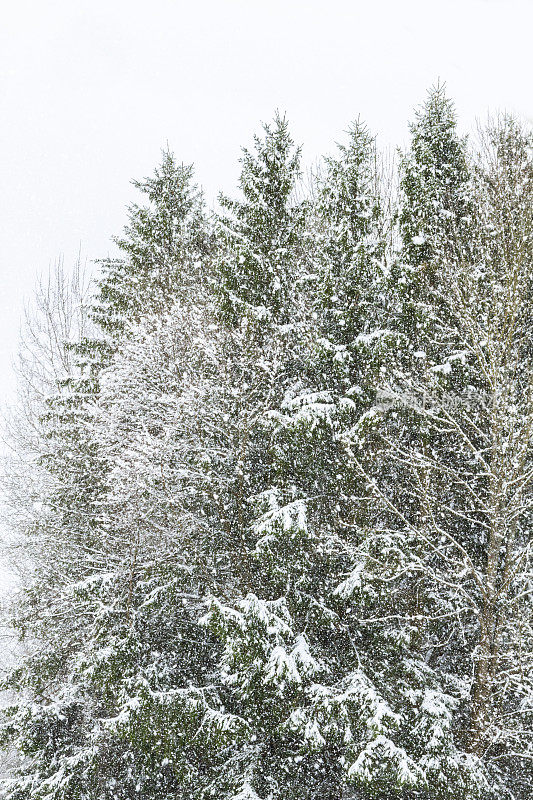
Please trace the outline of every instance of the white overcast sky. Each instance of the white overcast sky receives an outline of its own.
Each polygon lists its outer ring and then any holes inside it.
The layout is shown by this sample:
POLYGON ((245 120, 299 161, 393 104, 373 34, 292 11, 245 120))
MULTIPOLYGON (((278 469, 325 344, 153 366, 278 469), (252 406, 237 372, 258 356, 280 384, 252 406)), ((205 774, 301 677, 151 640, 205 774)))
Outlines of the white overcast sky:
POLYGON ((121 230, 125 205, 136 198, 129 179, 150 174, 166 141, 182 161, 196 163, 198 178, 211 201, 221 187, 231 193, 238 173, 239 147, 248 143, 262 120, 269 120, 276 108, 287 112, 295 139, 304 144, 304 159, 309 162, 331 149, 351 120, 360 114, 385 145, 405 143, 408 118, 438 77, 447 84, 465 130, 490 110, 507 109, 530 121, 533 116, 531 35, 533 19, 533 0, 202 0, 0 0, 0 178, 0 403, 12 396, 13 382, 11 367, 23 301, 31 295, 36 276, 62 255, 68 266, 80 250, 89 261, 110 253, 110 237, 121 230))

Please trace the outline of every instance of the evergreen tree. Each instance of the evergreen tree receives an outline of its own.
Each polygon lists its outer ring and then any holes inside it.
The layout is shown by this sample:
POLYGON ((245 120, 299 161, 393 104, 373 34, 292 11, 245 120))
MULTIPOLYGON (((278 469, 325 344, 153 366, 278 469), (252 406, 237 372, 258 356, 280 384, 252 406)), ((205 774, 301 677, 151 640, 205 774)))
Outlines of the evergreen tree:
POLYGON ((437 85, 429 94, 411 126, 411 146, 409 151, 402 155, 400 165, 400 207, 398 220, 401 245, 399 257, 392 271, 392 296, 397 295, 395 314, 399 331, 408 337, 409 347, 413 352, 426 352, 438 335, 434 328, 434 317, 439 305, 439 294, 446 291, 440 279, 440 267, 449 255, 469 261, 472 257, 473 231, 473 209, 471 197, 471 179, 465 138, 458 136, 456 117, 452 101, 447 97, 443 86, 437 85))
POLYGON ((414 268, 429 269, 449 252, 460 245, 466 247, 468 243, 467 232, 471 217, 472 208, 469 193, 469 170, 466 151, 466 140, 458 135, 456 115, 452 101, 446 95, 444 87, 439 84, 429 92, 425 102, 416 115, 416 121, 410 125, 411 139, 411 149, 402 156, 400 168, 402 201, 399 220, 403 259, 414 268))
POLYGON ((287 322, 289 306, 294 289, 294 283, 299 277, 298 267, 304 257, 301 248, 305 206, 295 200, 295 186, 300 174, 300 149, 295 147, 289 132, 287 120, 277 115, 271 125, 264 125, 264 138, 254 137, 254 151, 243 149, 242 166, 240 178, 241 200, 232 200, 221 195, 220 202, 226 213, 220 220, 220 237, 224 244, 219 265, 221 280, 220 297, 222 313, 229 322, 238 323, 245 317, 251 320, 265 318, 277 322, 287 322))
MULTIPOLYGON (((98 722, 120 697, 124 704, 141 674, 147 638, 155 632, 141 612, 138 631, 129 624, 138 595, 131 565, 136 546, 136 528, 110 523, 109 496, 113 489, 113 450, 106 445, 98 425, 102 377, 117 351, 128 344, 142 315, 163 314, 177 299, 199 294, 209 252, 210 242, 199 193, 191 183, 192 168, 178 167, 168 152, 154 178, 135 185, 149 196, 149 207, 131 206, 130 223, 118 245, 127 257, 106 263, 90 313, 96 328, 92 336, 60 343, 61 355, 73 366, 68 375, 62 373, 39 421, 41 448, 38 464, 33 463, 32 509, 22 517, 29 556, 36 562, 31 583, 21 596, 15 625, 34 642, 35 653, 12 678, 12 686, 33 697, 31 710, 23 703, 13 711, 16 724, 9 728, 33 765, 26 780, 16 784, 14 796, 31 796, 47 787, 59 797, 93 796, 114 758, 105 759, 96 742, 107 740, 106 725, 98 722), (58 752, 68 759, 77 745, 78 761, 67 769, 58 752), (51 710, 45 684, 54 690, 57 705, 51 710), (125 683, 111 687, 122 668, 125 683)), ((145 585, 154 585, 154 579, 143 561, 145 585)), ((182 553, 171 581, 178 581, 184 558, 182 553)), ((131 796, 131 774, 120 791, 131 796)), ((186 609, 177 624, 183 625, 191 610, 186 609)))
POLYGON ((207 227, 202 194, 193 182, 193 167, 177 163, 172 153, 166 150, 152 177, 133 182, 134 187, 146 197, 147 205, 132 204, 128 211, 129 219, 122 236, 114 239, 122 255, 120 259, 106 259, 100 262, 102 270, 98 293, 92 311, 93 320, 109 338, 109 346, 116 347, 124 334, 144 316, 168 311, 177 298, 183 298, 194 293, 196 297, 202 290, 202 284, 209 276, 206 257, 213 248, 207 227))
POLYGON ((177 164, 172 154, 167 151, 152 178, 134 182, 134 186, 148 197, 148 206, 132 205, 129 210, 129 222, 122 237, 115 240, 124 258, 102 261, 102 271, 88 313, 93 325, 93 336, 63 343, 73 365, 71 373, 59 381, 57 393, 50 395, 42 422, 49 447, 40 457, 54 483, 54 491, 45 501, 55 516, 53 526, 65 533, 62 544, 65 548, 84 546, 98 533, 92 532, 99 520, 98 502, 101 494, 106 491, 106 461, 91 433, 91 405, 99 392, 99 375, 119 346, 142 316, 167 311, 178 298, 202 292, 202 278, 208 275, 209 238, 201 194, 192 182, 192 168, 177 164))
POLYGON ((353 344, 355 338, 372 324, 373 292, 385 254, 385 224, 383 215, 378 158, 374 140, 363 123, 358 121, 349 128, 347 144, 338 145, 338 157, 325 157, 323 170, 318 180, 317 195, 317 237, 316 248, 319 261, 319 275, 317 287, 317 310, 320 316, 324 336, 338 344, 353 344))

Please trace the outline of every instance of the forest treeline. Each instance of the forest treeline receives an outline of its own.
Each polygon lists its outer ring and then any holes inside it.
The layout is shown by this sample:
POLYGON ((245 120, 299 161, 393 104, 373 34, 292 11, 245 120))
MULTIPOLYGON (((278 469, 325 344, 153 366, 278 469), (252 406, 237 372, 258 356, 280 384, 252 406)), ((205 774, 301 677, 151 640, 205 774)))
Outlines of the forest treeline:
POLYGON ((2 791, 8 800, 418 800, 527 800, 533 780, 533 402, 532 132, 508 115, 497 117, 472 141, 459 135, 452 103, 440 85, 431 91, 410 126, 410 145, 389 168, 364 124, 354 123, 337 149, 304 182, 299 149, 279 114, 242 153, 239 193, 220 197, 218 212, 208 212, 192 170, 166 151, 152 177, 133 183, 143 199, 130 207, 117 258, 104 260, 92 288, 60 272, 41 291, 24 333, 20 362, 21 404, 10 424, 12 452, 6 479, 19 563, 26 569, 11 615, 20 641, 20 659, 4 684, 11 701, 2 712, 1 734, 11 771, 2 791))

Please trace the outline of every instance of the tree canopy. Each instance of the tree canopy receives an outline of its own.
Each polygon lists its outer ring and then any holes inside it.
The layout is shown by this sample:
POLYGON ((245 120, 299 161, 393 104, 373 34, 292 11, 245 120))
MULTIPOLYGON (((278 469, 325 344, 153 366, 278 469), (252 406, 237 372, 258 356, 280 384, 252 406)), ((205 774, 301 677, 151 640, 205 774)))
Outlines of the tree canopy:
POLYGON ((25 649, 5 683, 10 700, 1 712, 1 740, 14 765, 2 786, 5 800, 392 800, 527 800, 533 778, 533 567, 531 537, 533 506, 532 133, 510 116, 497 117, 474 143, 459 134, 453 104, 438 85, 415 114, 409 147, 389 169, 368 129, 359 119, 306 182, 286 118, 278 114, 243 152, 237 198, 221 195, 218 212, 208 213, 192 171, 166 150, 152 177, 133 183, 145 203, 130 205, 125 232, 115 240, 122 256, 102 262, 90 296, 78 304, 65 290, 50 294, 39 307, 53 327, 30 320, 26 337, 47 330, 52 346, 24 349, 24 422, 12 434, 17 461, 7 480, 20 560, 28 567, 11 618, 25 649))

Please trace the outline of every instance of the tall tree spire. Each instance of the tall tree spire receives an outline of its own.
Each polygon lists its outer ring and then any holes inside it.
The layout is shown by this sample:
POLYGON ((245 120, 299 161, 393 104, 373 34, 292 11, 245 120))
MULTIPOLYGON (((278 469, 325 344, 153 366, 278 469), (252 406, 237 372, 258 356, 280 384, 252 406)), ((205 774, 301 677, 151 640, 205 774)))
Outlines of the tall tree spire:
POLYGON ((469 172, 466 151, 466 139, 458 135, 456 115, 453 103, 447 96, 444 85, 439 83, 429 91, 426 101, 416 113, 416 118, 410 126, 411 138, 410 150, 402 156, 400 167, 402 203, 399 219, 403 259, 412 266, 419 266, 443 256, 445 249, 459 245, 471 212, 468 194, 469 172))
POLYGON ((193 166, 178 164, 170 150, 164 150, 160 164, 152 177, 133 181, 134 187, 142 193, 147 201, 145 205, 133 204, 128 208, 128 222, 122 235, 113 239, 122 254, 121 258, 100 261, 103 274, 99 284, 99 291, 92 310, 93 319, 114 341, 142 316, 152 313, 161 313, 168 309, 176 299, 199 288, 202 279, 200 262, 205 259, 209 246, 202 195, 193 181, 193 166))
POLYGON ((219 265, 222 284, 220 288, 221 305, 224 316, 234 324, 244 317, 259 319, 264 317, 279 321, 287 321, 289 300, 294 287, 305 208, 294 197, 295 186, 300 174, 300 148, 296 148, 290 135, 286 118, 276 114, 273 123, 263 125, 264 137, 255 136, 253 150, 242 149, 240 184, 242 198, 238 201, 221 196, 221 205, 226 213, 220 219, 220 229, 223 242, 223 251, 219 265))

